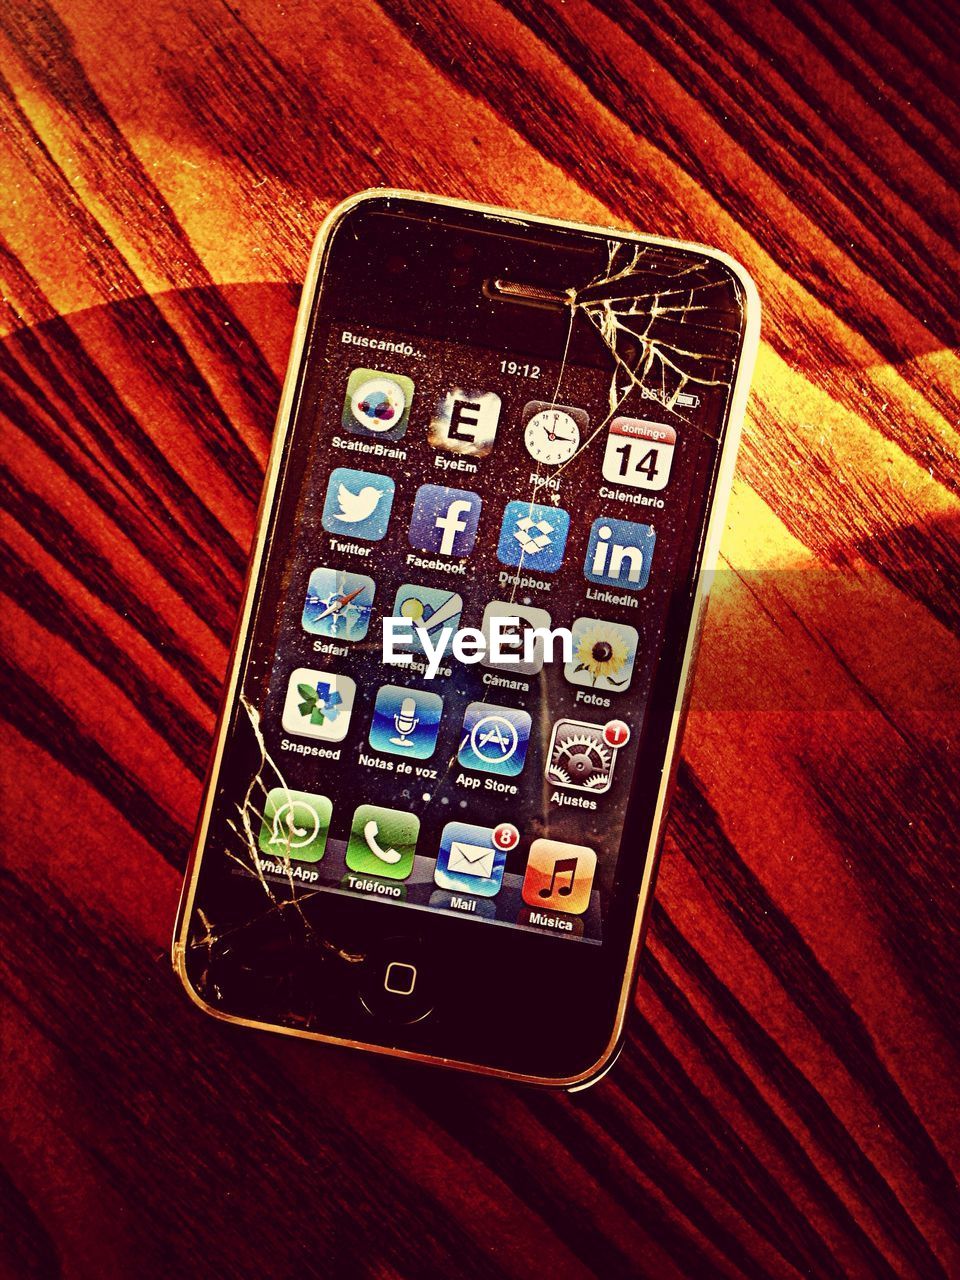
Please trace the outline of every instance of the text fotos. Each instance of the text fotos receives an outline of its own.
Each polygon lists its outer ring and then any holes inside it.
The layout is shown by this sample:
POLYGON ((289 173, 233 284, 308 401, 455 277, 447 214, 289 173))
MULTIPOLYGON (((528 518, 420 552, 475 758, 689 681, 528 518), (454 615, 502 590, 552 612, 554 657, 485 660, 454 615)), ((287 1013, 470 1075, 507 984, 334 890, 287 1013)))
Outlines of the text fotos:
POLYGON ((415 635, 427 659, 425 676, 431 680, 438 674, 443 657, 448 651, 460 662, 467 665, 485 662, 489 665, 511 667, 558 660, 568 664, 572 659, 573 639, 571 630, 564 627, 550 628, 525 625, 519 616, 504 615, 491 618, 485 625, 485 632, 471 627, 440 631, 435 639, 428 629, 416 624, 412 618, 391 616, 383 619, 383 662, 404 665, 412 664, 415 635), (553 652, 559 642, 559 657, 553 652))

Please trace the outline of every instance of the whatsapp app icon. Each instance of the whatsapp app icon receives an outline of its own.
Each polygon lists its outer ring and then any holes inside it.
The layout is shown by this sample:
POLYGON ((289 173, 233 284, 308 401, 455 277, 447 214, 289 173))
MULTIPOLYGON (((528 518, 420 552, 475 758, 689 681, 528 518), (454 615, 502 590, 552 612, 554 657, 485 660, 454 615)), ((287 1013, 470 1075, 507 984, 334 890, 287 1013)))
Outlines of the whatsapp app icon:
POLYGON ((327 797, 283 788, 274 788, 267 795, 258 841, 261 854, 281 862, 287 859, 308 862, 317 862, 323 857, 332 811, 332 803, 327 797))

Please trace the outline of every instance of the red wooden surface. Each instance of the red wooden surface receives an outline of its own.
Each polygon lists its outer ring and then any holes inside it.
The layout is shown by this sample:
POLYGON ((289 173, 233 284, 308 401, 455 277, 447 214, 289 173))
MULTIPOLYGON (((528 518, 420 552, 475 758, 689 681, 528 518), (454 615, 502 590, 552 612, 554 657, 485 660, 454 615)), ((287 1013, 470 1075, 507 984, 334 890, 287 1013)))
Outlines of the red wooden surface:
POLYGON ((5 1242, 11 1275, 945 1276, 958 1274, 957 915, 958 678, 957 199, 956 9, 949 5, 772 3, 434 2, 122 5, 35 1, 0 4, 2 236, 3 614, 5 858, 5 1242), (543 1095, 222 1027, 189 1006, 170 973, 166 951, 196 808, 298 293, 312 236, 326 210, 348 192, 383 182, 718 244, 747 263, 766 305, 763 341, 646 955, 624 1055, 610 1079, 583 1097, 543 1095))

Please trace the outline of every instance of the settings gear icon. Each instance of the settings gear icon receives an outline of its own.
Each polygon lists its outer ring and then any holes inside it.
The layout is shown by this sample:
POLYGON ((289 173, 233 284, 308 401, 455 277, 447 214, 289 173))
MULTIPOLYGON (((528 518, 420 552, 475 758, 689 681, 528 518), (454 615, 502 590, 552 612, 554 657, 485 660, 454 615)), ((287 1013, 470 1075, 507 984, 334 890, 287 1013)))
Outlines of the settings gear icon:
POLYGON ((558 786, 598 794, 610 789, 618 750, 604 738, 604 726, 561 718, 554 726, 551 739, 545 776, 548 781, 558 786))

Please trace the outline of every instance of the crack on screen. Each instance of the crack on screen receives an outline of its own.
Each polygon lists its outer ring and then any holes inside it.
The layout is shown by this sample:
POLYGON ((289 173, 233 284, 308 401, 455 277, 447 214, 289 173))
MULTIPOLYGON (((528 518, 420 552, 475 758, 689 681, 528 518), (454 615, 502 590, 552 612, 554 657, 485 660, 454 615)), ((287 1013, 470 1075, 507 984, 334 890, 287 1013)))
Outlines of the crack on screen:
MULTIPOLYGON (((324 891, 300 885, 297 878, 306 864, 291 856, 295 828, 293 821, 293 792, 266 746, 260 723, 260 713, 242 690, 237 699, 254 738, 259 756, 257 766, 250 775, 242 801, 226 821, 226 826, 235 838, 236 847, 223 847, 225 858, 246 874, 255 876, 266 900, 263 911, 244 921, 219 927, 199 907, 195 913, 202 927, 202 934, 194 928, 188 944, 190 951, 204 955, 203 967, 196 979, 200 994, 217 998, 220 994, 213 970, 215 957, 231 944, 238 932, 276 916, 294 926, 288 930, 289 939, 301 948, 304 943, 309 947, 350 965, 361 964, 366 955, 343 947, 321 933, 303 907, 324 891), (267 858, 261 855, 259 836, 266 814, 266 800, 271 791, 285 792, 289 815, 284 826, 285 840, 278 841, 276 853, 267 858), (270 862, 281 865, 286 881, 280 894, 278 885, 267 878, 270 862)), ((290 1017, 307 1025, 310 1020, 291 1013, 290 1017)), ((275 835, 281 826, 280 817, 274 816, 275 835)))
MULTIPOLYGON (((715 441, 726 416, 714 411, 718 399, 730 400, 738 360, 745 300, 741 281, 714 258, 673 250, 669 246, 608 239, 605 268, 587 282, 564 290, 569 317, 551 402, 564 404, 571 353, 585 323, 595 333, 611 358, 605 412, 566 461, 554 467, 535 459, 530 505, 560 505, 560 492, 550 483, 598 447, 612 421, 619 415, 660 420, 715 441)), ((241 690, 235 729, 249 728, 250 767, 243 796, 219 827, 225 860, 260 888, 261 906, 243 918, 213 919, 208 906, 193 905, 187 943, 194 985, 202 998, 226 1006, 231 1003, 221 986, 221 974, 239 966, 247 979, 263 974, 265 1020, 308 1028, 317 1020, 294 969, 308 956, 318 955, 333 964, 360 965, 366 955, 340 946, 319 923, 327 913, 309 910, 327 891, 304 882, 311 866, 294 851, 293 793, 264 740, 258 707, 241 690), (289 827, 270 858, 259 849, 269 792, 286 792, 289 827)), ((424 807, 441 802, 440 793, 459 767, 460 741, 419 798, 424 807)), ((550 718, 544 670, 526 678, 541 689, 534 732, 548 734, 550 718)), ((525 573, 538 573, 522 556, 503 594, 518 604, 525 573)), ((498 695, 496 686, 486 686, 479 700, 491 703, 498 695)), ((552 788, 541 772, 540 785, 545 794, 552 788)), ((314 983, 321 969, 310 971, 314 983)))

